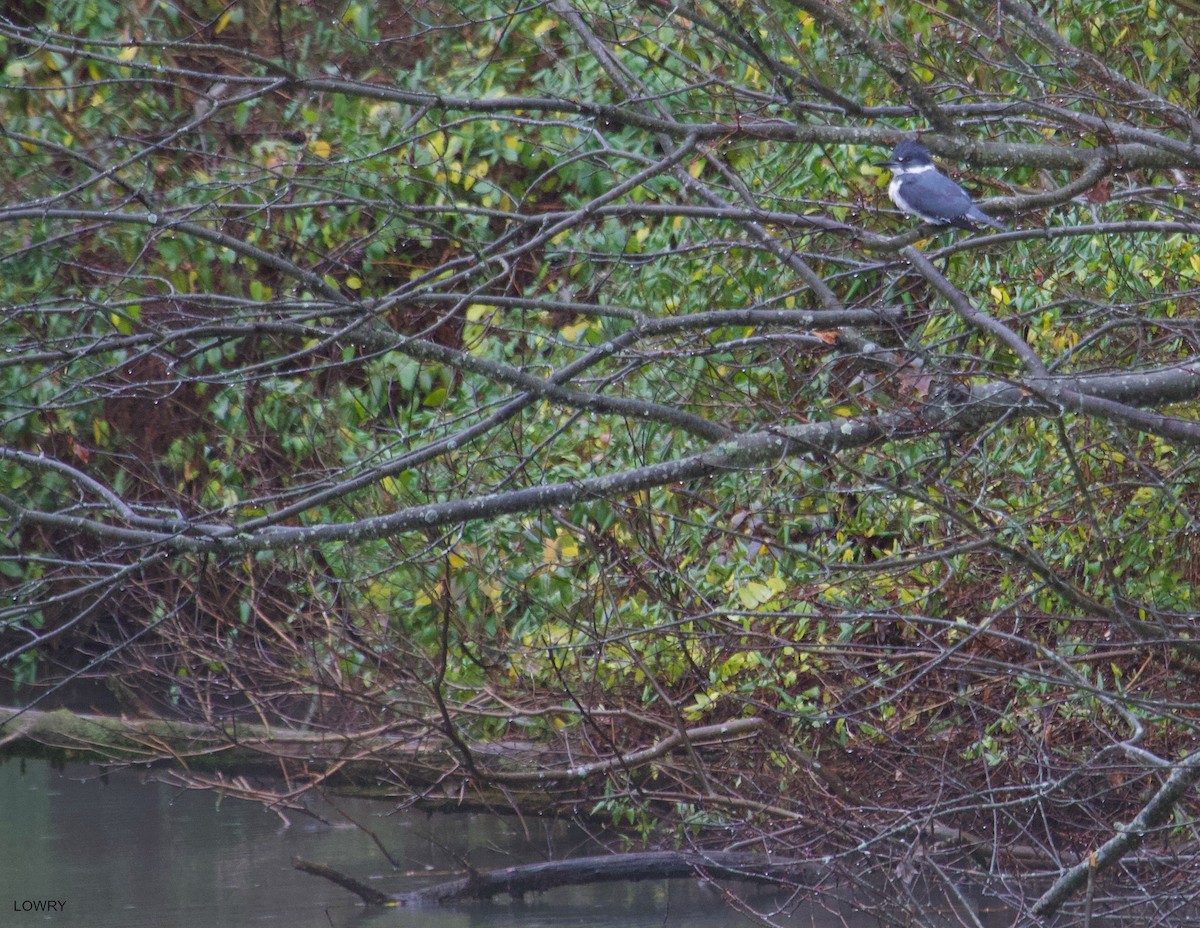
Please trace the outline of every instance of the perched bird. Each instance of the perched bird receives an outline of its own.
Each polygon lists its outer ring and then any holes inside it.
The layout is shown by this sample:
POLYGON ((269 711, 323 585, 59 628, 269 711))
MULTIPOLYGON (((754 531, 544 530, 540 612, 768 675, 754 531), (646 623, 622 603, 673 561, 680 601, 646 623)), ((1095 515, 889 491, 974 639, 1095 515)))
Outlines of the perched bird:
POLYGON ((888 194, 895 205, 906 214, 913 215, 932 225, 950 225, 964 229, 974 229, 980 223, 1004 230, 1004 225, 988 216, 973 203, 968 193, 957 183, 940 172, 935 166, 928 150, 917 141, 903 140, 895 147, 889 159, 876 165, 890 170, 893 175, 888 187, 888 194))

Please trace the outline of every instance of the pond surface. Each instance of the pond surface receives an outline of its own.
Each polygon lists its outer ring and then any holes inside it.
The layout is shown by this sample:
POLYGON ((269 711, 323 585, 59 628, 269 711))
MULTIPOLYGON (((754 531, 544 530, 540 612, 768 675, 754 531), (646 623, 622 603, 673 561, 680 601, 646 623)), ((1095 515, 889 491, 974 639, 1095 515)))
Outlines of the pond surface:
MULTIPOLYGON (((0 925, 77 928, 242 928, 277 925, 292 928, 416 928, 747 928, 754 923, 725 906, 717 895, 690 880, 563 888, 520 902, 476 904, 425 910, 365 908, 354 895, 324 880, 293 870, 293 855, 333 867, 386 892, 400 892, 450 876, 459 857, 485 868, 600 851, 569 826, 502 815, 397 813, 389 803, 338 799, 338 807, 375 833, 401 865, 394 871, 368 835, 322 803, 311 807, 324 821, 301 813, 288 813, 288 823, 259 805, 176 788, 129 770, 109 774, 85 765, 55 772, 46 762, 12 760, 0 765, 0 925), (63 904, 50 912, 43 908, 49 900, 63 904)), ((810 927, 868 928, 874 921, 813 911, 792 922, 810 927)))

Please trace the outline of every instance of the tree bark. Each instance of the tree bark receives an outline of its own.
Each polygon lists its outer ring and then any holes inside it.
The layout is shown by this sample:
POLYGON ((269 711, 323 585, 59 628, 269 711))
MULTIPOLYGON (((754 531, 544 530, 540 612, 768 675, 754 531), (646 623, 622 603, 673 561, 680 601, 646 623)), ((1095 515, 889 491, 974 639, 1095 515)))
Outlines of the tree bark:
POLYGON ((779 885, 815 885, 828 876, 825 868, 810 861, 771 858, 765 855, 739 852, 666 851, 592 856, 471 872, 467 876, 405 893, 386 895, 328 867, 297 858, 292 861, 296 869, 328 879, 356 894, 367 904, 423 907, 453 902, 482 900, 505 894, 516 896, 571 885, 583 885, 606 882, 690 878, 698 876, 779 885))

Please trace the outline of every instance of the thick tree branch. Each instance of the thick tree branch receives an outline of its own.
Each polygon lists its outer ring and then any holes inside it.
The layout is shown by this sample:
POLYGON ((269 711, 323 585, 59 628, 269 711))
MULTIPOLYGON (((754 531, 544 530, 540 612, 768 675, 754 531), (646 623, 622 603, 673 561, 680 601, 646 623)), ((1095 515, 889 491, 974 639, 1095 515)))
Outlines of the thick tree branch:
POLYGON ((1090 875, 1097 875, 1111 869, 1167 821, 1177 805, 1200 780, 1200 753, 1192 753, 1175 765, 1163 784, 1137 815, 1126 825, 1118 824, 1113 827, 1116 834, 1084 859, 1061 875, 1032 907, 1032 914, 1039 918, 1047 918, 1055 914, 1062 905, 1088 881, 1090 875))

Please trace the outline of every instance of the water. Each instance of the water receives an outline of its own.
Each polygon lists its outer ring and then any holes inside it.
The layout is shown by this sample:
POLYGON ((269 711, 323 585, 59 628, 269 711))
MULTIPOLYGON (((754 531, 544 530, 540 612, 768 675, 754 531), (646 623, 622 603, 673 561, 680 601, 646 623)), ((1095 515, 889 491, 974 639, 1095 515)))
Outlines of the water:
MULTIPOLYGON (((337 808, 317 799, 303 812, 287 812, 287 821, 259 804, 221 797, 211 791, 187 791, 157 780, 155 772, 126 770, 106 774, 96 767, 72 766, 57 772, 42 760, 0 762, 0 926, 72 928, 385 928, 747 928, 757 924, 726 905, 717 892, 692 880, 567 887, 522 899, 422 909, 367 908, 347 890, 292 869, 294 855, 329 866, 390 894, 458 876, 462 859, 481 869, 602 852, 581 830, 565 823, 510 815, 395 813, 393 803, 336 798, 337 808), (400 865, 393 869, 367 832, 347 822, 338 809, 372 831, 400 865), (25 910, 46 901, 66 903, 61 911, 25 910)), ((831 912, 817 904, 773 921, 798 928, 879 928, 876 920, 826 897, 831 912)), ((743 884, 733 886, 761 911, 770 912, 779 898, 743 884)), ((943 908, 925 928, 946 928, 967 924, 943 908)), ((982 920, 990 928, 1011 923, 1004 912, 989 912, 982 920)))
POLYGON ((724 906, 717 896, 690 880, 559 889, 530 899, 421 910, 367 909, 355 896, 327 881, 297 872, 290 866, 293 855, 326 864, 387 892, 400 892, 449 876, 461 855, 477 866, 500 866, 599 850, 582 842, 581 833, 564 825, 497 815, 392 814, 388 803, 338 799, 338 805, 375 833, 408 873, 397 872, 386 862, 369 836, 321 802, 312 807, 325 821, 290 811, 288 823, 260 805, 177 788, 149 779, 146 772, 118 771, 105 776, 96 767, 74 766, 57 773, 45 761, 10 761, 0 764, 0 925, 67 928, 245 928, 275 925, 300 928, 593 928, 746 928, 753 923, 724 906), (26 905, 51 900, 66 903, 61 911, 25 911, 26 905))

